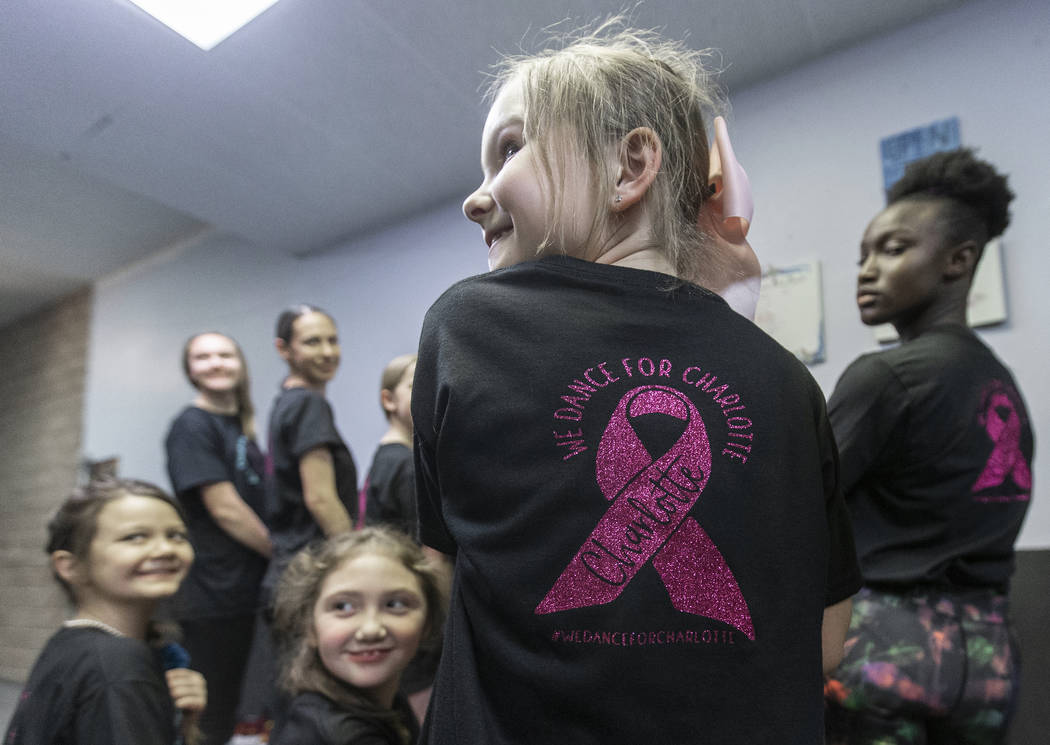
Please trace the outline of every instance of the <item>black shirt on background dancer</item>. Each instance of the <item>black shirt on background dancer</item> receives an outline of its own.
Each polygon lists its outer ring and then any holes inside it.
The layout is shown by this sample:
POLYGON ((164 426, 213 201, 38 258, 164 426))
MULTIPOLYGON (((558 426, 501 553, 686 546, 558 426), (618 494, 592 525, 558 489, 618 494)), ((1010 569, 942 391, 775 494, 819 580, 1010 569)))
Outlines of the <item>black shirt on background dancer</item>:
POLYGON ((299 467, 301 457, 314 448, 325 447, 331 452, 338 498, 352 519, 356 519, 356 495, 357 473, 353 458, 336 427, 332 407, 322 394, 303 388, 289 388, 281 391, 274 402, 270 419, 270 458, 273 470, 273 495, 268 521, 271 527, 275 556, 279 561, 289 557, 313 540, 324 536, 323 530, 303 504, 303 487, 299 467))

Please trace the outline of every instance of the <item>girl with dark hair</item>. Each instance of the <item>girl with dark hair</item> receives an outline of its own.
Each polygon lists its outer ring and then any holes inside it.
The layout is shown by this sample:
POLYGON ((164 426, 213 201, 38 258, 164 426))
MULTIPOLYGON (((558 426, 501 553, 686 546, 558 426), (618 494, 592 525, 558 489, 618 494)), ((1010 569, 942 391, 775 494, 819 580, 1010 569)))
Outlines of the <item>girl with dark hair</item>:
POLYGON ((273 474, 267 519, 273 535, 274 556, 264 584, 268 590, 275 585, 280 572, 294 554, 313 540, 349 531, 356 517, 357 475, 354 460, 336 427, 332 408, 325 396, 326 388, 339 367, 340 347, 335 322, 325 311, 310 305, 299 305, 283 312, 278 319, 275 344, 278 352, 288 365, 288 371, 271 411, 269 427, 269 459, 273 474))
POLYGON ((853 745, 873 743, 967 745, 1002 743, 1017 698, 1019 661, 1008 614, 1007 593, 1014 566, 1014 545, 1032 495, 1033 437, 1025 404, 1009 370, 966 324, 966 307, 974 271, 986 243, 1006 230, 1011 194, 1005 178, 967 149, 936 154, 912 164, 888 194, 889 205, 871 220, 861 243, 856 302, 865 325, 892 323, 903 342, 898 347, 861 356, 842 373, 828 405, 840 452, 840 472, 852 516, 865 586, 856 599, 843 662, 827 682, 829 742, 853 745))
POLYGON ((3 741, 7 745, 173 745, 177 742, 195 742, 196 722, 207 701, 203 676, 186 667, 186 652, 170 642, 166 644, 150 620, 159 602, 174 595, 194 558, 181 514, 170 497, 154 485, 129 479, 91 483, 67 499, 48 525, 49 539, 46 547, 54 575, 73 602, 75 613, 49 641, 35 663, 3 741))
POLYGON ((440 574, 412 539, 391 528, 369 527, 319 543, 295 556, 279 582, 275 604, 275 629, 282 647, 282 685, 293 698, 287 714, 280 719, 269 741, 275 745, 410 745, 418 734, 418 725, 405 697, 398 692, 401 674, 420 648, 435 645, 442 625, 444 602, 440 574))
POLYGON ((176 599, 172 609, 183 630, 184 642, 194 662, 209 682, 212 699, 200 722, 205 745, 223 745, 233 734, 244 675, 251 649, 261 583, 271 551, 269 534, 259 515, 265 503, 264 461, 256 442, 247 366, 240 348, 232 338, 212 331, 191 336, 183 348, 183 370, 198 393, 173 421, 165 441, 168 473, 175 493, 186 514, 189 532, 198 556, 176 599))

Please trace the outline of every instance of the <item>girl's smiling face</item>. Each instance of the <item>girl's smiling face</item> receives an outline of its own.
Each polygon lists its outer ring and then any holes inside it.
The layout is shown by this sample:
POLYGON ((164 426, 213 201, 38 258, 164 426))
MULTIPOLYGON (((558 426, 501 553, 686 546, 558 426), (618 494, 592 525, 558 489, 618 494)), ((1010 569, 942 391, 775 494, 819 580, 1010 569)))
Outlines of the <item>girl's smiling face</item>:
POLYGON ((555 249, 578 258, 585 258, 596 211, 589 166, 580 155, 561 155, 574 152, 572 147, 557 148, 555 172, 562 194, 555 195, 535 142, 527 141, 525 135, 525 107, 522 82, 512 78, 501 90, 492 105, 483 130, 481 153, 481 162, 484 179, 479 188, 466 199, 463 206, 464 215, 481 226, 488 251, 489 269, 497 269, 538 258, 548 236, 556 242, 555 249), (553 215, 556 225, 549 225, 553 215))
POLYGON ((118 605, 146 600, 153 601, 173 595, 190 567, 194 557, 184 523, 174 508, 162 500, 146 496, 128 495, 111 500, 98 514, 95 534, 85 559, 77 562, 79 566, 73 585, 79 602, 90 599, 95 602, 118 605))
POLYGON ((385 708, 391 707, 404 669, 414 657, 424 633, 428 616, 428 609, 419 579, 399 561, 383 553, 363 553, 348 559, 325 578, 314 608, 313 636, 321 662, 332 675, 355 687, 376 704, 385 708))
POLYGON ((324 313, 314 311, 306 313, 296 318, 292 326, 291 340, 286 344, 282 342, 279 350, 293 372, 301 376, 308 385, 324 386, 333 378, 338 368, 341 356, 341 352, 338 334, 334 321, 324 313))
POLYGON ((206 333, 194 338, 187 347, 186 360, 189 377, 198 388, 213 393, 223 393, 232 392, 241 381, 243 376, 243 366, 235 344, 231 339, 220 334, 206 333))

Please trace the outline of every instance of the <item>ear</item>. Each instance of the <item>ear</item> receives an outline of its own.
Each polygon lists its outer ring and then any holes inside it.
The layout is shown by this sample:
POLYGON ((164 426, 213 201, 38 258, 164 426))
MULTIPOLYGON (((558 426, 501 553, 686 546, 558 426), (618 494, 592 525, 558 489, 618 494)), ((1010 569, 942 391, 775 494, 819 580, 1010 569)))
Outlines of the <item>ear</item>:
POLYGON ((392 413, 396 410, 397 406, 394 400, 392 391, 385 389, 380 390, 381 404, 382 408, 388 413, 392 413))
POLYGON ((713 228, 726 240, 732 243, 740 243, 745 240, 753 215, 753 201, 749 179, 746 172, 737 160, 729 138, 726 123, 723 117, 719 116, 714 119, 715 139, 710 149, 708 182, 713 188, 713 194, 707 198, 701 208, 700 220, 708 229, 713 228), (708 212, 706 217, 701 213, 708 212))
POLYGON ((50 557, 53 570, 63 581, 70 585, 77 584, 80 578, 80 569, 79 562, 75 556, 70 552, 65 550, 59 550, 51 553, 50 557))
POLYGON ((944 275, 946 279, 953 281, 964 278, 968 278, 972 276, 979 252, 976 242, 967 240, 951 248, 948 255, 944 275))
POLYGON ((290 356, 290 351, 289 344, 282 339, 277 337, 274 342, 276 350, 283 360, 288 361, 290 356))
POLYGON ((611 197, 612 201, 611 208, 614 212, 621 212, 641 201, 660 169, 662 161, 662 145, 656 133, 650 127, 639 127, 626 134, 620 144, 616 187, 611 197))

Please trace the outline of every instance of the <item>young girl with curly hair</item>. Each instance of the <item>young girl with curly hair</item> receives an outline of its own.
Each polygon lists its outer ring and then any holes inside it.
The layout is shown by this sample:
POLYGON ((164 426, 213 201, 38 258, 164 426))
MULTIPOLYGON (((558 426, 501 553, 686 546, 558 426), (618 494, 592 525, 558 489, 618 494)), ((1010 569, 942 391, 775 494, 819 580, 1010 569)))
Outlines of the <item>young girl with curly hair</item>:
POLYGON ((277 723, 269 741, 277 745, 409 745, 415 741, 419 729, 407 699, 399 691, 401 674, 420 648, 436 641, 442 627, 444 602, 441 579, 434 565, 410 537, 390 527, 369 527, 313 545, 296 555, 280 579, 275 599, 274 628, 282 649, 282 685, 293 700, 277 723))

